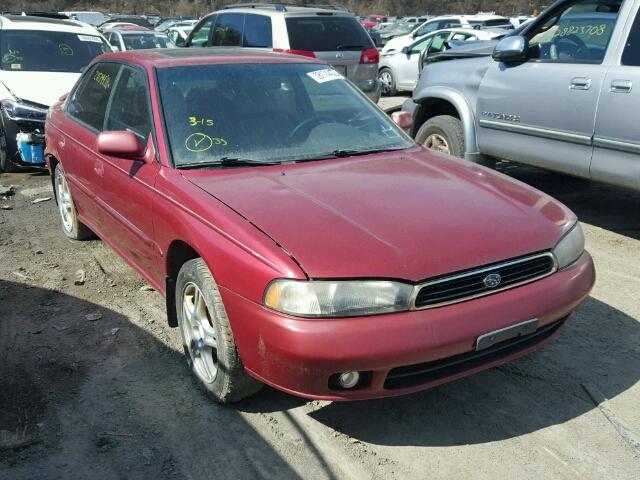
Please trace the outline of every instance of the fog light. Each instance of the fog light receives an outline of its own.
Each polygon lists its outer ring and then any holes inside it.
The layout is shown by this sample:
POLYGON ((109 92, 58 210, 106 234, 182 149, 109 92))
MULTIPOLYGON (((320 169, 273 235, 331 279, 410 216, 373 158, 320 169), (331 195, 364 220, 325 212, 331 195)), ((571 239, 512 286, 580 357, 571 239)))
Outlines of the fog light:
POLYGON ((348 389, 354 388, 358 383, 360 379, 360 373, 355 371, 353 372, 347 372, 341 373, 338 377, 338 382, 341 388, 348 389))

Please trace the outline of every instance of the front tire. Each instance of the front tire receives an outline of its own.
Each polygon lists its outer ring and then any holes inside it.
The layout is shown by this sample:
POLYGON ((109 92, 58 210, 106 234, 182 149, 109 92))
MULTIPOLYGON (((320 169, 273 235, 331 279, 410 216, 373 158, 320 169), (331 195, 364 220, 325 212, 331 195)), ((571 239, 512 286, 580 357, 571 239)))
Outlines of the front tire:
POLYGON ((63 230, 66 236, 71 239, 80 241, 95 238, 93 232, 79 220, 77 210, 62 166, 59 162, 54 169, 54 188, 63 230))
POLYGON ((391 70, 387 68, 384 68, 380 70, 378 78, 381 86, 381 96, 392 96, 397 95, 398 92, 393 74, 391 70))
POLYGON ((465 145, 463 128, 462 123, 459 119, 448 115, 442 115, 431 118, 421 126, 416 135, 416 142, 430 149, 464 159, 465 149, 465 145))
POLYGON ((247 374, 238 353, 233 334, 219 290, 207 266, 201 257, 184 263, 178 275, 176 285, 176 305, 178 322, 183 342, 183 346, 187 362, 199 385, 211 398, 220 403, 229 403, 236 402, 257 392, 263 385, 247 374))
POLYGON ((14 172, 18 171, 16 164, 10 160, 7 154, 6 149, 6 141, 4 135, 0 140, 0 172, 11 173, 9 172, 14 172))

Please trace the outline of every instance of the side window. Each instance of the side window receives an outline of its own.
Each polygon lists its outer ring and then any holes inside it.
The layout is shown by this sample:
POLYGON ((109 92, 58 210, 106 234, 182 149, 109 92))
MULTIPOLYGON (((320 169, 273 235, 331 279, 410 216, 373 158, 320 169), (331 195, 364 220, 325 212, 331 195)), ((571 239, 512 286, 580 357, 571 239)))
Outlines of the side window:
POLYGON ((593 63, 597 64, 602 62, 616 23, 622 0, 594 0, 582 1, 576 0, 559 9, 544 22, 527 35, 529 39, 529 58, 540 61, 556 63, 593 63))
POLYGON ((622 64, 626 66, 640 66, 640 11, 638 11, 625 46, 622 57, 622 64))
POLYGON ((224 13, 222 14, 218 14, 218 20, 216 23, 212 39, 212 46, 242 46, 242 37, 244 22, 244 14, 234 13, 224 13))
POLYGON ((446 48, 445 43, 448 39, 450 32, 442 32, 434 35, 431 43, 428 50, 428 55, 443 51, 446 48))
POLYGON ((99 131, 102 131, 107 107, 110 95, 112 91, 120 66, 119 64, 111 63, 98 63, 85 74, 67 104, 67 112, 70 116, 99 131))
POLYGON ((439 22, 435 21, 436 22, 432 22, 428 23, 419 29, 417 33, 417 36, 422 36, 434 31, 438 29, 439 22))
POLYGON ((106 120, 105 127, 106 131, 121 130, 127 130, 136 133, 146 141, 152 129, 151 116, 149 104, 148 85, 146 73, 139 69, 124 67, 115 87, 106 120))
POLYGON ((204 47, 208 46, 209 39, 212 26, 216 19, 216 15, 209 17, 194 28, 194 31, 192 32, 191 39, 188 46, 193 47, 204 47))
POLYGON ((271 48, 273 44, 272 41, 272 27, 270 17, 262 15, 250 14, 245 14, 244 31, 244 38, 243 45, 244 47, 267 48, 271 48))
POLYGON ((446 21, 441 21, 439 24, 439 29, 461 27, 461 22, 457 20, 444 20, 446 21))
POLYGON ((411 46, 411 47, 408 53, 411 54, 417 54, 421 53, 428 47, 431 42, 433 37, 429 37, 411 46))

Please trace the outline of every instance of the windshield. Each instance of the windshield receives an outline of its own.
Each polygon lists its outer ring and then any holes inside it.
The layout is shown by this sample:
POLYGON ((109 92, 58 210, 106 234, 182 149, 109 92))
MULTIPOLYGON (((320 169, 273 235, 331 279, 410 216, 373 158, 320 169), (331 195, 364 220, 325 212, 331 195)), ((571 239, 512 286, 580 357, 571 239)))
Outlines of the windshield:
POLYGON ((213 163, 229 157, 264 162, 287 162, 339 156, 341 152, 405 149, 413 146, 411 140, 385 115, 340 75, 325 65, 311 64, 229 64, 223 65, 189 66, 158 69, 157 74, 167 131, 175 166, 213 163))
POLYGON ((167 36, 151 33, 141 33, 122 33, 123 40, 126 50, 134 50, 160 48, 172 48, 174 45, 167 36))
POLYGON ((109 46, 100 36, 60 32, 37 30, 4 30, 0 37, 0 66, 2 70, 21 71, 80 72, 98 55, 112 51, 109 46))

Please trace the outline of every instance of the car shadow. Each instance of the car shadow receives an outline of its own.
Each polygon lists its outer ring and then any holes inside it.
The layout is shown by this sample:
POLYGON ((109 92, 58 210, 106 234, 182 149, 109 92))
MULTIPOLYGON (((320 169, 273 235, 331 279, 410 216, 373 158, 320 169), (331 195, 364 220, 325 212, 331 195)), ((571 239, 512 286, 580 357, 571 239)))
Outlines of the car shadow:
POLYGON ((181 352, 155 337, 166 335, 168 328, 158 326, 152 331, 134 325, 127 315, 60 292, 0 279, 0 478, 22 479, 33 478, 152 479, 201 478, 300 478, 289 463, 234 408, 217 405, 197 389, 181 352))
POLYGON ((598 182, 582 179, 540 169, 508 162, 499 162, 497 170, 532 186, 546 193, 559 200, 573 210, 581 221, 635 239, 640 239, 640 218, 637 214, 640 204, 640 192, 625 189, 598 182))
POLYGON ((636 320, 600 301, 590 298, 572 317, 558 339, 540 351, 506 365, 483 372, 474 376, 413 395, 355 403, 331 403, 311 413, 311 417, 333 429, 366 442, 382 445, 448 446, 485 443, 512 438, 572 420, 595 408, 597 402, 613 398, 635 385, 640 377, 640 358, 637 354, 637 347, 640 342, 640 326, 636 320))

